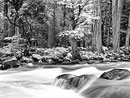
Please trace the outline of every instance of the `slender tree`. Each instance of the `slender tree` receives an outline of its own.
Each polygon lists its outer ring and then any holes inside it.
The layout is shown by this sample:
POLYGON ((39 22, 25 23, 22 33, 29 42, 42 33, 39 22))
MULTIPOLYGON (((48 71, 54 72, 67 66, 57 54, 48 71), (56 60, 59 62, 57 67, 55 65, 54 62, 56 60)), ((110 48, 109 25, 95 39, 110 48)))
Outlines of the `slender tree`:
POLYGON ((99 19, 97 21, 97 33, 96 36, 97 34, 96 38, 97 46, 97 50, 100 54, 102 51, 102 40, 101 27, 101 0, 98 0, 98 13, 99 19))
POLYGON ((48 47, 52 47, 55 46, 55 42, 56 38, 55 39, 56 31, 56 2, 54 1, 53 5, 52 3, 53 9, 53 14, 51 19, 50 20, 49 26, 48 39, 48 47))
MULTIPOLYGON (((92 21, 92 45, 95 50, 96 46, 96 33, 97 29, 96 31, 97 26, 96 28, 96 22, 95 24, 96 20, 94 18, 92 21)), ((96 9, 96 4, 95 0, 94 0, 93 5, 93 10, 94 8, 93 12, 95 17, 96 17, 96 11, 95 13, 96 9)))
POLYGON ((120 33, 120 28, 121 16, 122 4, 122 0, 112 0, 112 22, 113 36, 113 49, 116 53, 117 52, 119 51, 119 47, 120 33))
POLYGON ((130 42, 129 44, 130 38, 130 14, 129 12, 129 17, 128 28, 126 37, 125 48, 128 49, 129 49, 129 46, 130 42))

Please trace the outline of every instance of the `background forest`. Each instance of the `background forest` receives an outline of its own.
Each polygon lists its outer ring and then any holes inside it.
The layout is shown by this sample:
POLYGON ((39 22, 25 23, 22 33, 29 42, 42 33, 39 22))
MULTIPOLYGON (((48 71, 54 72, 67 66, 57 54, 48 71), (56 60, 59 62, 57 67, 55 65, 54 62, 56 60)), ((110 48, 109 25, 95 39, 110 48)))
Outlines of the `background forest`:
POLYGON ((54 64, 60 63, 64 64, 73 63, 79 63, 84 62, 91 63, 95 62, 119 61, 130 61, 129 53, 130 53, 129 47, 130 39, 129 41, 130 33, 130 4, 129 0, 0 0, 0 38, 1 54, 2 58, 1 59, 1 63, 8 61, 9 59, 13 57, 21 62, 36 62, 54 64))

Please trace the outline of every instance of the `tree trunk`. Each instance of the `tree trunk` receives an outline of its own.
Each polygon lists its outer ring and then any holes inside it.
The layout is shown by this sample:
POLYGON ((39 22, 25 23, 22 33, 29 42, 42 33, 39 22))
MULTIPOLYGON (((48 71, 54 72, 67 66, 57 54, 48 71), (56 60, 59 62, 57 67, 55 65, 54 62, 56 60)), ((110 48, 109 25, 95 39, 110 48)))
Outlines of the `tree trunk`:
POLYGON ((55 7, 55 3, 54 5, 54 9, 52 10, 54 10, 53 14, 53 18, 51 19, 50 20, 48 34, 48 47, 54 47, 55 46, 55 42, 56 28, 56 20, 55 7))
MULTIPOLYGON (((102 39, 101 28, 101 0, 98 0, 98 13, 95 13, 96 18, 98 16, 100 19, 94 19, 93 22, 93 35, 92 42, 94 51, 96 49, 100 54, 102 51, 102 39)), ((94 8, 96 11, 96 1, 94 1, 94 8)))
POLYGON ((129 14, 129 20, 127 33, 126 37, 125 48, 128 49, 129 49, 129 45, 130 37, 130 12, 129 14))
POLYGON ((17 26, 15 26, 15 34, 18 35, 20 34, 19 27, 17 26))
POLYGON ((72 55, 74 60, 78 59, 81 60, 81 57, 78 49, 77 42, 74 38, 69 38, 70 43, 71 45, 72 51, 72 55))
POLYGON ((93 30, 92 37, 92 44, 94 51, 96 47, 96 35, 97 31, 96 33, 97 28, 96 25, 96 20, 94 18, 93 22, 93 26, 92 30, 93 28, 92 32, 93 30))
POLYGON ((113 49, 116 53, 117 52, 119 51, 119 47, 120 43, 119 44, 120 36, 120 26, 121 16, 122 4, 122 0, 112 0, 112 22, 113 36, 113 49))
POLYGON ((107 47, 110 48, 111 41, 110 38, 111 40, 110 31, 110 25, 111 21, 110 23, 111 20, 109 18, 109 23, 107 27, 108 27, 107 30, 107 47))
POLYGON ((102 51, 102 36, 101 32, 102 34, 101 30, 101 0, 98 0, 98 15, 100 18, 100 19, 97 20, 97 33, 96 36, 97 34, 96 38, 97 46, 97 50, 100 54, 102 51))

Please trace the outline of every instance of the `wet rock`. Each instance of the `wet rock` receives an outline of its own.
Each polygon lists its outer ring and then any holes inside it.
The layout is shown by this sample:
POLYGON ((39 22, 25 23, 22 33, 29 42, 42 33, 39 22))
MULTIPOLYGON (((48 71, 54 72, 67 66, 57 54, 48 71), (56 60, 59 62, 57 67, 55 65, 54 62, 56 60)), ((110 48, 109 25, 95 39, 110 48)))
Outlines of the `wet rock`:
POLYGON ((113 70, 106 72, 105 72, 99 77, 101 78, 109 80, 121 80, 127 78, 129 75, 130 77, 130 71, 126 69, 113 69, 113 70))
POLYGON ((6 70, 12 67, 11 66, 10 64, 3 64, 0 66, 0 70, 6 70))
POLYGON ((16 60, 11 60, 13 61, 9 61, 3 62, 4 63, 0 66, 0 70, 5 70, 11 68, 17 68, 21 66, 22 66, 22 64, 16 60))
POLYGON ((43 63, 52 64, 58 64, 63 62, 63 58, 62 58, 55 56, 43 56, 41 60, 42 60, 43 63))
POLYGON ((54 84, 54 85, 65 89, 69 89, 73 88, 72 82, 76 76, 71 74, 63 74, 58 76, 57 76, 55 81, 54 84))
POLYGON ((55 56, 51 58, 55 63, 56 64, 62 63, 64 61, 63 58, 64 57, 59 57, 55 56))
POLYGON ((42 57, 41 61, 45 63, 47 62, 47 61, 46 57, 42 57))
POLYGON ((65 61, 61 64, 66 65, 71 65, 76 64, 80 64, 82 62, 80 60, 76 59, 77 60, 65 61))
POLYGON ((36 52, 36 48, 30 48, 30 52, 32 53, 36 52))
POLYGON ((35 62, 37 62, 43 58, 38 54, 33 54, 32 56, 32 60, 35 62))
POLYGON ((83 84, 84 84, 89 80, 89 76, 91 75, 82 75, 78 76, 70 74, 63 74, 58 76, 57 76, 55 80, 54 85, 65 89, 73 89, 83 86, 83 84))
POLYGON ((50 58, 51 60, 52 56, 43 56, 41 60, 42 60, 43 63, 47 63, 50 58))
POLYGON ((33 62, 32 58, 22 57, 23 58, 19 61, 22 63, 32 63, 33 62))
POLYGON ((55 62, 50 58, 51 59, 47 59, 47 64, 55 64, 55 62))

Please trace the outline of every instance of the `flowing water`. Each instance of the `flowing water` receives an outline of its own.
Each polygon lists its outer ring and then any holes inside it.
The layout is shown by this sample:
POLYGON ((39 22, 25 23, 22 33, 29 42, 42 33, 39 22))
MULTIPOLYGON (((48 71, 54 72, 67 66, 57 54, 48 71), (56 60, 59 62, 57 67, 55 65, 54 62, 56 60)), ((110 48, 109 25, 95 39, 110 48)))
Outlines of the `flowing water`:
MULTIPOLYGON (((129 79, 128 79, 124 81, 116 82, 118 81, 113 81, 113 82, 101 80, 96 81, 99 76, 105 71, 107 71, 113 68, 114 67, 104 69, 104 70, 97 69, 96 67, 87 67, 83 68, 75 70, 68 70, 68 71, 61 68, 57 68, 45 69, 41 68, 33 69, 13 69, 4 71, 0 71, 0 98, 85 98, 110 98, 108 97, 95 97, 98 96, 105 96, 102 94, 101 93, 102 90, 109 86, 116 85, 114 89, 121 84, 125 84, 129 85, 128 83, 129 79), (95 76, 96 77, 92 77, 85 85, 80 88, 75 92, 71 90, 66 90, 56 87, 52 85, 55 79, 58 75, 64 74, 67 73, 75 75, 79 75, 86 74, 91 75, 91 74, 95 76), (99 88, 98 90, 96 89, 99 88)), ((104 90, 104 92, 107 92, 107 89, 106 91, 104 90)), ((123 88, 124 85, 121 87, 123 88)), ((129 69, 128 67, 127 69, 129 69)), ((125 96, 124 98, 126 98, 125 96)))

